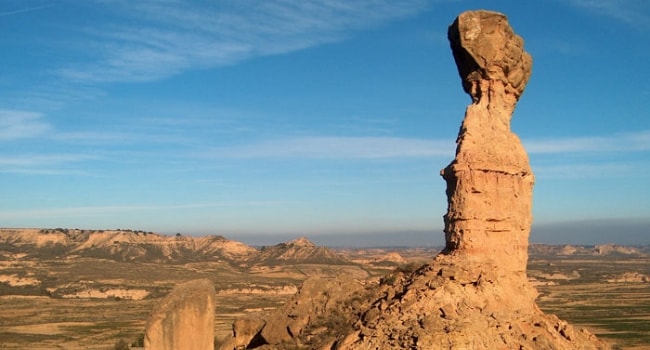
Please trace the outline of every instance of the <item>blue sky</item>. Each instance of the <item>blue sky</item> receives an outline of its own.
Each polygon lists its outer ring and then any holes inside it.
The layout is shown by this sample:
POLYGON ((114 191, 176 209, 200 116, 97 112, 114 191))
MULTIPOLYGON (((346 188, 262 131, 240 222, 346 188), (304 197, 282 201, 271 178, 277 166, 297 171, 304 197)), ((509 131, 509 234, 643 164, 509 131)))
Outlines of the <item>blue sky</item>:
POLYGON ((239 1, 1 0, 0 5, 0 209, 0 227, 129 228, 167 233, 220 234, 234 238, 249 235, 312 235, 401 232, 432 232, 432 241, 441 242, 446 199, 439 171, 454 158, 454 141, 469 98, 463 92, 446 37, 446 28, 461 11, 488 7, 505 13, 534 59, 532 77, 515 113, 512 126, 527 148, 537 180, 534 201, 535 227, 555 227, 533 233, 533 241, 650 243, 650 85, 650 2, 643 0, 449 1, 402 0, 239 1), (577 230, 562 232, 563 222, 635 222, 634 240, 624 239, 614 230, 595 238, 577 230))

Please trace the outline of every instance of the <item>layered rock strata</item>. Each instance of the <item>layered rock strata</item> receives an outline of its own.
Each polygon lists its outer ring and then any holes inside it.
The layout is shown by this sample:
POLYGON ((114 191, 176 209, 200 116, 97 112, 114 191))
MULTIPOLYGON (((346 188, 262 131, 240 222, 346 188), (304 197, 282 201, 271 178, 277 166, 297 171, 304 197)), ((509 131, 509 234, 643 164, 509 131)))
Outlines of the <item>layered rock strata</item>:
POLYGON ((214 350, 214 342, 215 292, 212 282, 206 279, 200 279, 187 282, 177 285, 155 308, 147 323, 145 331, 144 347, 148 350, 214 350))
POLYGON ((512 31, 505 16, 494 12, 478 11, 462 13, 449 28, 448 36, 464 89, 472 97, 472 103, 467 107, 457 140, 456 156, 453 162, 440 173, 447 182, 448 211, 445 217, 446 253, 457 256, 474 264, 490 264, 496 271, 524 276, 527 262, 527 247, 532 218, 531 209, 534 178, 526 153, 519 139, 510 129, 510 122, 514 108, 531 74, 532 58, 523 50, 523 40, 512 31))

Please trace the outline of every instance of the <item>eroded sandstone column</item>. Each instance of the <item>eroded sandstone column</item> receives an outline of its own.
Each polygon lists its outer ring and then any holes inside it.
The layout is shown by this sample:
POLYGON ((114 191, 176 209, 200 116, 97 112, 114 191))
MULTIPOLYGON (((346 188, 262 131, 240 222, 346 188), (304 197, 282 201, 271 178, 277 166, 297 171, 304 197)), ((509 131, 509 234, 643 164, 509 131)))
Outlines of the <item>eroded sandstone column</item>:
POLYGON ((467 108, 457 141, 456 158, 441 173, 447 184, 448 210, 445 218, 446 253, 462 257, 473 263, 492 265, 502 272, 526 272, 528 241, 532 219, 531 209, 534 178, 529 163, 527 155, 519 139, 510 129, 510 122, 514 108, 525 87, 531 72, 532 58, 523 50, 523 40, 514 33, 503 14, 486 11, 476 11, 462 13, 449 28, 448 36, 464 89, 472 97, 472 102, 467 108))
POLYGON ((206 279, 200 279, 187 282, 178 285, 157 305, 147 323, 145 331, 145 349, 150 350, 214 350, 214 327, 215 291, 212 282, 206 279))

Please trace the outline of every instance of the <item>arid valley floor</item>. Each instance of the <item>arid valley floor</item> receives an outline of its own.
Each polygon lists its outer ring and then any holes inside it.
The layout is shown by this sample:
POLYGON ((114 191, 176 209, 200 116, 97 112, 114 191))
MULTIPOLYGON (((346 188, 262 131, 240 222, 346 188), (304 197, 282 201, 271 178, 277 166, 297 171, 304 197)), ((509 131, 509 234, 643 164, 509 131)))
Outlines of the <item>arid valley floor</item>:
MULTIPOLYGON (((341 274, 374 281, 399 266, 422 264, 432 258, 439 250, 408 248, 329 249, 315 246, 304 239, 268 247, 254 248, 216 236, 199 250, 195 239, 183 237, 165 237, 150 233, 144 242, 145 233, 132 231, 102 232, 104 239, 89 245, 83 231, 65 230, 33 233, 16 241, 13 230, 1 229, 0 239, 0 349, 113 349, 120 339, 138 346, 146 321, 154 306, 176 283, 205 277, 214 282, 217 293, 215 332, 217 339, 229 334, 234 318, 278 307, 295 293, 308 275, 335 276, 341 274), (174 242, 174 249, 162 249, 160 242, 174 242), (29 237, 48 237, 47 242, 29 241, 29 237), (70 242, 53 244, 54 238, 66 237, 70 242)), ((619 349, 641 349, 650 347, 650 247, 532 245, 529 250, 528 276, 539 292, 538 303, 545 312, 554 314, 580 328, 587 328, 619 349)))

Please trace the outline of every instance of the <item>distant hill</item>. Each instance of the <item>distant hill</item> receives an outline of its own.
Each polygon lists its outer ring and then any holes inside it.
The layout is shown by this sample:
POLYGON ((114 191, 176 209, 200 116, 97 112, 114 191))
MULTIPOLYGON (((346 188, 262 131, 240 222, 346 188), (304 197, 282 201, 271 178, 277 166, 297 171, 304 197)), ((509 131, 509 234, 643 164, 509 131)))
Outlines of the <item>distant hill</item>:
POLYGON ((43 258, 72 257, 76 256, 108 259, 122 261, 155 262, 180 262, 210 260, 223 260, 233 263, 239 263, 245 261, 258 252, 255 248, 216 235, 199 237, 180 236, 167 236, 149 232, 126 230, 93 230, 59 229, 0 229, 0 251, 4 251, 27 254, 28 257, 43 258))
POLYGON ((650 255, 650 246, 627 246, 612 244, 603 244, 590 246, 580 245, 559 245, 537 244, 531 244, 529 247, 529 254, 532 256, 542 256, 546 255, 559 256, 646 256, 650 255))
POLYGON ((0 233, 0 261, 7 254, 24 254, 25 257, 46 259, 78 257, 87 257, 120 261, 163 263, 182 263, 195 261, 218 260, 241 266, 265 265, 316 264, 354 264, 328 248, 316 246, 304 237, 288 242, 257 249, 240 242, 234 241, 218 235, 196 237, 179 235, 169 236, 149 232, 126 230, 102 230, 56 229, 13 229, 1 228, 0 233))
POLYGON ((312 264, 327 264, 331 265, 340 264, 351 264, 352 262, 328 248, 317 246, 305 238, 299 238, 289 242, 261 248, 258 254, 249 259, 249 264, 254 265, 279 265, 291 263, 312 264))
MULTIPOLYGON (((296 264, 327 264, 331 265, 354 264, 352 260, 348 259, 349 254, 341 254, 334 250, 316 245, 305 238, 299 238, 291 241, 257 249, 240 242, 228 239, 219 235, 212 235, 196 237, 179 235, 171 236, 150 232, 127 230, 107 230, 51 229, 20 229, 0 228, 0 260, 6 260, 10 254, 20 254, 28 258, 51 259, 55 258, 86 257, 123 261, 162 263, 180 263, 211 260, 222 261, 239 266, 283 265, 296 264)), ((530 244, 529 249, 530 256, 650 256, 650 246, 637 247, 608 244, 590 246, 576 245, 562 245, 530 244)))

